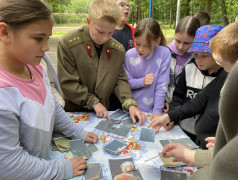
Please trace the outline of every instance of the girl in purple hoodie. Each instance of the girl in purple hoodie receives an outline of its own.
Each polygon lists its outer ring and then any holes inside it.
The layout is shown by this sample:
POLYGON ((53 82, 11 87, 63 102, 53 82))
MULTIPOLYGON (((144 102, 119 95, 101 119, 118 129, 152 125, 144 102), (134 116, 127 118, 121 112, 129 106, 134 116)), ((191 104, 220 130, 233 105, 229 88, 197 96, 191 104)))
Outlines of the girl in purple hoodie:
POLYGON ((127 75, 130 86, 132 90, 132 93, 136 100, 138 104, 138 108, 142 111, 152 113, 151 119, 161 115, 164 104, 165 98, 167 93, 167 89, 169 81, 169 75, 171 54, 169 50, 166 46, 166 42, 163 34, 158 23, 154 19, 150 18, 145 18, 140 21, 137 25, 134 35, 135 39, 135 48, 128 50, 125 57, 124 68, 127 75))

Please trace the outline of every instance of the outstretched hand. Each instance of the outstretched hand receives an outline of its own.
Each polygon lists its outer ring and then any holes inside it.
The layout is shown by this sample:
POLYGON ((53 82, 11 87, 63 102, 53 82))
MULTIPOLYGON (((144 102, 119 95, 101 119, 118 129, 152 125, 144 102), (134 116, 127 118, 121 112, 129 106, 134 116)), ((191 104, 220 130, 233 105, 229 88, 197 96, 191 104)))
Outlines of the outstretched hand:
POLYGON ((167 144, 162 151, 162 153, 163 157, 167 158, 172 157, 174 157, 173 161, 176 162, 181 161, 187 165, 193 167, 195 166, 195 151, 187 148, 181 144, 179 143, 173 143, 171 144, 167 144))
POLYGON ((134 124, 135 122, 136 124, 136 118, 135 120, 136 115, 139 121, 139 125, 145 124, 144 123, 146 118, 145 114, 136 107, 137 106, 131 105, 129 108, 129 110, 130 116, 134 124))
POLYGON ((148 128, 152 128, 155 129, 155 132, 158 133, 159 129, 164 126, 166 126, 169 122, 170 124, 170 119, 168 115, 169 114, 166 114, 159 116, 156 118, 155 118, 149 123, 148 128))
POLYGON ((93 105, 93 109, 95 110, 96 114, 97 117, 106 118, 110 120, 110 117, 106 108, 99 102, 100 103, 97 103, 93 105))

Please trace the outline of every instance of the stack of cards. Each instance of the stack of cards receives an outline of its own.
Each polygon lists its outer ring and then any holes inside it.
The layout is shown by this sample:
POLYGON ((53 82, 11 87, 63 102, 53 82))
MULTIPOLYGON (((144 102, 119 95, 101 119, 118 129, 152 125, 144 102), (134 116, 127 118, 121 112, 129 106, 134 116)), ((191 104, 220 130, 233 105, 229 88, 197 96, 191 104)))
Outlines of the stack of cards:
POLYGON ((173 158, 164 158, 160 152, 159 154, 160 158, 164 164, 163 166, 166 167, 172 167, 183 166, 186 165, 182 162, 173 162, 173 158))
POLYGON ((102 148, 105 150, 116 155, 122 152, 129 144, 130 143, 123 142, 119 140, 115 139, 114 140, 102 148))
POLYGON ((140 141, 153 142, 154 142, 155 138, 155 130, 150 128, 141 128, 140 139, 140 141))
POLYGON ((109 163, 112 177, 112 179, 117 180, 121 179, 125 180, 128 179, 139 180, 143 180, 143 179, 138 169, 135 169, 135 167, 132 158, 127 158, 123 159, 109 159, 109 163))
POLYGON ((60 138, 55 138, 54 137, 52 146, 53 150, 60 150, 61 152, 65 152, 70 150, 69 139, 65 137, 58 137, 60 138))
POLYGON ((101 163, 89 163, 91 164, 87 164, 87 168, 85 174, 84 172, 84 176, 85 180, 96 180, 103 179, 102 170, 100 164, 101 163))
POLYGON ((200 147, 198 146, 189 138, 181 138, 179 139, 174 139, 164 140, 160 140, 160 142, 163 147, 168 144, 171 143, 179 143, 186 147, 190 149, 197 149, 200 147))

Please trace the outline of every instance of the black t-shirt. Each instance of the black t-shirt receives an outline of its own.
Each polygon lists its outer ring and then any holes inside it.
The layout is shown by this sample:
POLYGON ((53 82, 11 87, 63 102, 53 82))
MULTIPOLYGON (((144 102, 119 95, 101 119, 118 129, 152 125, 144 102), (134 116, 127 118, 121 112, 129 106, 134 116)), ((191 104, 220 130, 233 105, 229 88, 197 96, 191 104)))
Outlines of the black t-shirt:
POLYGON ((129 27, 125 25, 124 28, 125 29, 117 30, 117 29, 115 30, 113 35, 111 36, 119 42, 124 46, 125 50, 126 51, 132 48, 133 48, 133 40, 132 33, 129 27))

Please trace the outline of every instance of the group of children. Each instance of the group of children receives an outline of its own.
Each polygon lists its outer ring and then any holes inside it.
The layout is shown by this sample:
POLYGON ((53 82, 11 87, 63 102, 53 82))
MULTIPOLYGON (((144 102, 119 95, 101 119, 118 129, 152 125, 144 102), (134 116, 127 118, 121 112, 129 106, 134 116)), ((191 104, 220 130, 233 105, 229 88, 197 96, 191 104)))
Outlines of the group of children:
MULTIPOLYGON (((64 179, 83 174, 86 168, 86 161, 79 157, 68 160, 56 160, 50 162, 46 160, 53 132, 60 132, 71 139, 81 139, 87 142, 96 143, 98 138, 96 134, 86 131, 81 127, 75 125, 67 116, 65 111, 95 111, 97 116, 110 119, 108 112, 111 94, 114 94, 121 104, 123 109, 129 111, 133 122, 139 121, 139 125, 143 124, 146 118, 144 112, 152 113, 149 127, 159 130, 162 126, 168 130, 172 127, 174 122, 179 123, 182 129, 202 148, 206 147, 205 137, 215 136, 219 118, 218 105, 221 90, 225 81, 227 74, 238 59, 237 52, 237 42, 234 37, 229 39, 230 43, 224 40, 224 44, 218 40, 237 30, 237 22, 223 30, 223 26, 215 25, 205 25, 201 27, 199 18, 188 16, 180 20, 175 30, 175 39, 167 48, 165 38, 158 22, 151 18, 142 19, 135 28, 126 24, 130 6, 128 0, 93 0, 89 8, 87 25, 66 34, 60 41, 58 47, 58 63, 57 67, 60 86, 56 84, 58 94, 62 93, 64 101, 60 104, 52 94, 49 80, 46 71, 40 64, 43 57, 50 72, 49 60, 45 52, 49 50, 47 40, 51 36, 53 24, 53 18, 51 10, 43 0, 0 0, 0 98, 4 103, 0 104, 0 142, 0 179, 64 179), (209 45, 212 38, 211 51, 209 45), (191 118, 186 121, 181 121, 187 118, 191 118), (213 38, 219 34, 219 38, 213 38), (217 33, 222 30, 222 34, 217 33)), ((194 165, 194 156, 199 153, 192 152, 176 144, 167 147, 163 150, 164 156, 172 156, 190 165, 194 165), (187 150, 189 157, 182 157, 178 152, 187 150)), ((216 152, 219 156, 219 150, 227 143, 220 134, 216 152)), ((229 91, 228 86, 224 89, 224 94, 229 91)), ((55 73, 51 73, 51 78, 55 79, 55 73)), ((224 123, 219 127, 223 132, 224 123)))

